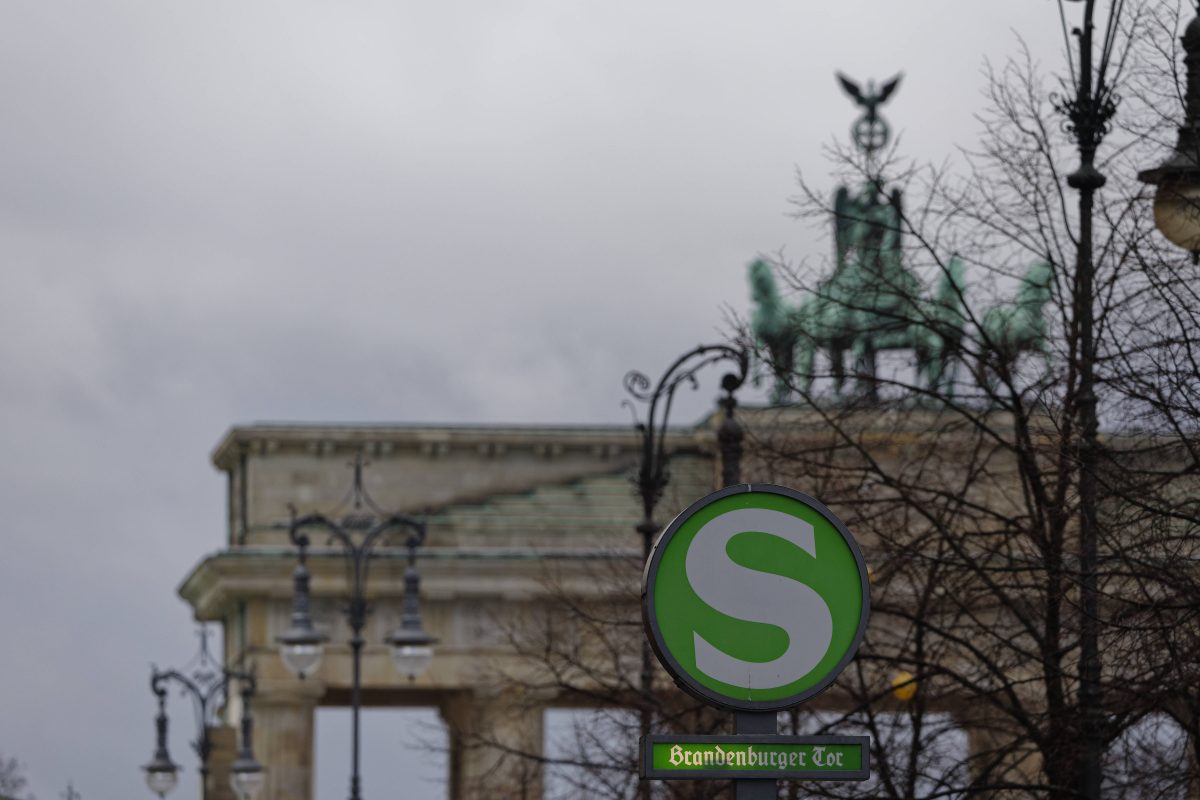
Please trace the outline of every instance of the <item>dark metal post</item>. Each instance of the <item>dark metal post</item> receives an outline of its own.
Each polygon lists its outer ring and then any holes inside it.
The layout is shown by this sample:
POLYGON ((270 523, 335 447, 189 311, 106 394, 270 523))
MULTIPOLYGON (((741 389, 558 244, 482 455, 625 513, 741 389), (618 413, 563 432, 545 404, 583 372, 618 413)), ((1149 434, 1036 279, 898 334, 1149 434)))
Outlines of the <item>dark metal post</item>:
POLYGON ((251 744, 254 740, 254 716, 250 710, 250 699, 254 693, 254 685, 253 674, 251 680, 245 681, 241 688, 241 753, 245 754, 251 751, 251 744))
POLYGON ((407 530, 408 562, 405 573, 405 596, 401 629, 387 638, 395 646, 429 646, 435 641, 425 633, 420 622, 417 589, 419 578, 415 565, 417 549, 424 543, 427 529, 423 521, 401 514, 384 512, 368 496, 363 486, 363 459, 360 453, 353 462, 354 478, 351 496, 354 510, 338 521, 317 512, 297 518, 294 512, 289 527, 289 538, 298 549, 299 561, 296 573, 293 622, 294 636, 286 634, 278 639, 285 648, 292 643, 310 644, 325 639, 313 630, 309 614, 308 575, 304 563, 309 540, 303 529, 319 528, 328 532, 331 542, 338 541, 347 567, 350 592, 347 613, 351 633, 352 675, 351 698, 352 722, 352 756, 349 799, 361 800, 361 661, 365 640, 362 634, 369 610, 366 595, 370 560, 374 556, 376 544, 389 533, 398 530, 407 530), (375 513, 362 512, 364 505, 375 513))
MULTIPOLYGON (((735 733, 740 734, 774 735, 778 733, 777 713, 773 712, 736 712, 735 723, 735 733)), ((773 780, 736 780, 735 785, 735 800, 776 800, 778 791, 778 782, 773 780)))
POLYGON ((241 746, 236 758, 230 766, 230 781, 238 800, 253 800, 261 789, 264 781, 263 768, 254 757, 252 748, 253 730, 253 721, 249 697, 255 693, 257 683, 252 670, 242 684, 241 746))
MULTIPOLYGON (((740 424, 734 414, 737 404, 734 392, 738 387, 725 379, 722 384, 727 393, 719 402, 724 411, 724 417, 718 430, 718 442, 721 455, 722 480, 726 487, 740 482, 741 466, 744 433, 740 424)), ((726 375, 726 379, 737 377, 726 375)))
POLYGON ((352 656, 352 770, 350 792, 350 800, 361 800, 360 754, 361 658, 364 641, 362 634, 366 615, 364 587, 360 582, 362 570, 360 560, 362 551, 354 550, 351 554, 353 561, 354 582, 350 602, 349 618, 352 634, 350 641, 352 656))
POLYGON ((209 735, 206 728, 203 738, 203 745, 204 751, 201 756, 201 764, 199 768, 202 789, 201 794, 202 800, 207 800, 209 793, 209 777, 210 771, 208 767, 208 759, 211 752, 211 744, 209 735))
POLYGON ((239 753, 240 758, 252 758, 253 724, 253 718, 250 705, 250 698, 255 692, 255 683, 252 673, 248 681, 244 681, 242 691, 241 730, 241 745, 239 753))
MULTIPOLYGON (((698 346, 677 358, 655 384, 643 373, 631 370, 624 378, 625 390, 636 400, 648 406, 645 422, 635 422, 636 429, 641 436, 641 455, 634 482, 642 507, 642 519, 635 528, 642 539, 643 563, 647 562, 660 527, 655 518, 655 509, 670 479, 665 442, 674 395, 681 384, 687 383, 694 389, 698 387, 697 373, 707 366, 722 361, 734 361, 739 371, 723 375, 722 386, 726 393, 721 403, 726 413, 718 433, 718 442, 722 460, 722 473, 726 484, 735 483, 740 466, 742 432, 732 414, 736 404, 733 394, 744 382, 748 371, 748 356, 745 351, 725 345, 698 346)), ((639 731, 643 739, 650 734, 653 711, 653 657, 648 640, 643 637, 641 644, 639 731)), ((639 786, 639 798, 650 799, 650 783, 643 779, 639 786)))
POLYGON ((229 684, 232 680, 248 681, 249 691, 243 691, 243 697, 248 699, 253 693, 253 678, 250 673, 222 666, 216 663, 208 651, 208 631, 201 628, 201 649, 190 675, 175 669, 163 671, 152 668, 151 689, 159 697, 161 726, 164 733, 166 722, 162 704, 166 694, 166 687, 169 682, 175 682, 193 701, 197 719, 197 734, 192 746, 200 761, 199 772, 201 778, 202 800, 207 800, 209 793, 209 761, 212 749, 209 721, 217 702, 226 697, 229 684))
POLYGON ((1093 76, 1093 44, 1095 0, 1086 0, 1082 27, 1074 30, 1079 42, 1080 60, 1075 97, 1061 105, 1079 149, 1080 167, 1067 178, 1068 185, 1079 191, 1079 232, 1073 306, 1078 345, 1078 387, 1076 406, 1079 424, 1080 580, 1080 656, 1078 701, 1080 709, 1082 756, 1079 772, 1078 795, 1089 800, 1099 800, 1104 742, 1098 607, 1098 548, 1097 511, 1098 417, 1095 391, 1094 290, 1095 268, 1093 250, 1094 196, 1107 180, 1095 167, 1095 152, 1107 131, 1108 123, 1115 111, 1115 101, 1105 79, 1103 64, 1099 76, 1093 76))
MULTIPOLYGON (((639 734, 642 741, 651 734, 652 708, 651 700, 653 689, 653 656, 648 640, 643 636, 641 642, 641 669, 639 679, 639 689, 642 699, 639 715, 639 734)), ((642 564, 648 563, 654 539, 659 529, 652 516, 653 505, 636 530, 642 536, 643 550, 642 564)), ((650 783, 643 779, 639 786, 639 797, 643 800, 650 800, 650 783)))
MULTIPOLYGON (((741 482, 740 468, 744 433, 734 414, 736 403, 733 391, 737 386, 725 386, 727 394, 720 402, 725 414, 718 431, 718 440, 721 453, 723 482, 727 486, 741 482)), ((748 712, 735 712, 735 734, 778 734, 777 716, 775 712, 758 713, 748 712)), ((776 800, 778 788, 778 781, 742 780, 735 782, 735 800, 776 800)))
POLYGON ((353 667, 352 702, 352 770, 350 794, 351 800, 360 800, 360 710, 361 702, 360 689, 361 651, 364 642, 357 632, 351 640, 353 667))
POLYGON ((146 774, 148 788, 162 798, 173 789, 177 782, 178 766, 171 761, 168 750, 168 718, 166 712, 166 690, 152 678, 151 687, 157 698, 158 704, 158 713, 155 719, 156 745, 151 761, 142 767, 146 774))
POLYGON ((155 721, 156 733, 156 747, 154 757, 156 761, 169 762, 169 757, 167 748, 168 734, 168 719, 165 708, 166 698, 166 690, 160 687, 154 687, 154 691, 157 697, 159 706, 155 721))

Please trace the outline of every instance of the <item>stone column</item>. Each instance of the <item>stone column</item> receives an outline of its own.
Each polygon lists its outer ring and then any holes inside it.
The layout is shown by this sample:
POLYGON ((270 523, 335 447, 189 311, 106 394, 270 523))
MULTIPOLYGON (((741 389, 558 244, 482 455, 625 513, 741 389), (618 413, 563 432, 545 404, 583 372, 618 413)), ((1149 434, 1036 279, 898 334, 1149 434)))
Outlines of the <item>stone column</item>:
POLYGON ((265 785, 259 800, 313 800, 313 778, 315 709, 324 687, 311 683, 284 689, 266 688, 261 683, 253 699, 253 710, 255 721, 253 743, 255 756, 265 769, 265 785))
POLYGON ((448 786, 450 800, 481 800, 502 797, 518 800, 542 800, 542 771, 539 759, 543 749, 544 730, 543 726, 544 708, 541 704, 518 701, 488 693, 464 693, 451 696, 438 707, 447 725, 450 745, 448 786))
POLYGON ((237 746, 237 730, 227 725, 209 727, 209 735, 212 748, 209 758, 208 791, 207 797, 211 800, 236 800, 229 778, 231 765, 236 758, 237 746))
MULTIPOLYGON (((967 770, 972 786, 986 787, 991 784, 1006 781, 1035 784, 1043 780, 1040 756, 1029 748, 1023 737, 1011 729, 1012 723, 988 709, 955 712, 955 719, 967 734, 968 746, 967 770)), ((991 800, 1006 800, 1010 797, 1025 797, 1029 792, 1021 791, 1013 793, 1002 790, 974 792, 970 796, 991 800)))

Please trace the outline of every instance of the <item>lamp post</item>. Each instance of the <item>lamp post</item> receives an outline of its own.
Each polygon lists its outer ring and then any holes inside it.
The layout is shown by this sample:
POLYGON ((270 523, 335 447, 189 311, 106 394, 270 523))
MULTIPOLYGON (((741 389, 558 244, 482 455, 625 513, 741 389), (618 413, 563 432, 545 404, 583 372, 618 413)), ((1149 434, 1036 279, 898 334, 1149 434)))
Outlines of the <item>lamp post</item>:
MULTIPOLYGON (((642 507, 642 519, 635 528, 643 542, 643 564, 648 560, 655 538, 661 527, 655 519, 655 510, 670 480, 665 440, 675 393, 683 383, 698 389, 697 374, 708 366, 725 361, 733 361, 738 371, 724 374, 721 384, 725 394, 719 402, 725 413, 718 431, 718 441, 722 462, 722 479, 725 486, 739 481, 743 433, 733 414, 737 404, 733 393, 745 382, 749 363, 747 351, 723 345, 700 345, 677 358, 655 384, 643 373, 634 370, 626 374, 623 381, 626 391, 634 400, 647 406, 645 422, 635 420, 635 427, 641 438, 641 453, 634 482, 642 507)), ((648 640, 641 637, 641 669, 639 687, 642 701, 638 716, 642 738, 650 734, 653 685, 653 659, 648 640)), ((644 800, 650 798, 650 783, 643 780, 638 792, 644 800)), ((623 404, 634 408, 628 399, 623 404)))
POLYGON ((1200 16, 1196 16, 1188 25, 1181 39, 1185 52, 1186 79, 1185 116, 1183 124, 1179 127, 1177 143, 1171 156, 1157 167, 1141 171, 1137 176, 1140 181, 1155 186, 1154 213, 1156 226, 1167 239, 1176 245, 1191 252, 1194 264, 1200 262, 1200 16))
POLYGON ((255 691, 256 683, 253 672, 231 669, 218 664, 208 651, 208 629, 201 628, 201 647, 193 668, 161 670, 152 667, 151 688, 158 700, 158 713, 156 717, 156 746, 151 761, 143 766, 148 787, 161 798, 174 789, 177 783, 179 767, 170 759, 167 742, 168 719, 166 712, 166 698, 169 684, 175 683, 192 699, 196 713, 198 732, 192 745, 200 760, 201 789, 203 798, 208 798, 208 762, 213 748, 209 726, 218 703, 226 699, 231 682, 239 681, 241 690, 241 748, 237 759, 231 767, 230 783, 239 800, 254 800, 263 783, 263 771, 252 753, 252 719, 249 702, 255 691))
MULTIPOLYGON (((156 717, 156 747, 151 761, 143 766, 148 787, 161 798, 173 790, 177 783, 179 766, 170 759, 167 743, 167 734, 168 720, 165 709, 166 697, 166 689, 152 684, 152 688, 158 699, 158 713, 156 717)), ((206 777, 206 770, 202 768, 202 791, 207 792, 206 777)))
POLYGON ((330 543, 337 542, 347 567, 350 592, 347 614, 352 634, 349 642, 352 655, 352 768, 349 800, 361 800, 360 755, 361 659, 365 641, 362 635, 369 609, 366 597, 369 563, 376 554, 376 546, 390 533, 403 530, 409 557, 404 576, 404 598, 401 625, 385 640, 392 646, 394 663, 400 672, 412 679, 426 670, 432 658, 434 639, 423 630, 419 606, 419 577, 416 567, 416 551, 425 541, 427 529, 423 521, 401 514, 384 512, 372 500, 363 487, 364 460, 360 453, 353 462, 354 480, 351 495, 352 510, 338 520, 320 513, 297 516, 293 508, 288 537, 298 549, 298 564, 294 571, 293 613, 290 628, 278 638, 282 660, 286 667, 301 678, 315 671, 320 661, 326 636, 315 630, 311 619, 310 574, 305 563, 310 540, 306 529, 322 530, 328 534, 330 543))
MULTIPOLYGON (((1078 481, 1079 525, 1080 664, 1078 694, 1081 753, 1078 770, 1077 796, 1091 800, 1100 800, 1104 740, 1098 608, 1098 543, 1097 510, 1098 422, 1095 376, 1096 348, 1094 334, 1095 267, 1093 250, 1094 196, 1107 180, 1095 165, 1095 155, 1116 110, 1116 98, 1108 76, 1115 26, 1106 25, 1099 64, 1093 63, 1095 0, 1067 0, 1084 5, 1082 23, 1070 31, 1078 43, 1078 71, 1072 75, 1074 95, 1056 99, 1056 107, 1067 119, 1067 129, 1075 141, 1081 165, 1066 178, 1069 186, 1078 192, 1078 233, 1073 294, 1073 314, 1078 343, 1077 364, 1078 379, 1074 402, 1079 429, 1078 481)), ((1063 13, 1064 36, 1067 23, 1063 13)))

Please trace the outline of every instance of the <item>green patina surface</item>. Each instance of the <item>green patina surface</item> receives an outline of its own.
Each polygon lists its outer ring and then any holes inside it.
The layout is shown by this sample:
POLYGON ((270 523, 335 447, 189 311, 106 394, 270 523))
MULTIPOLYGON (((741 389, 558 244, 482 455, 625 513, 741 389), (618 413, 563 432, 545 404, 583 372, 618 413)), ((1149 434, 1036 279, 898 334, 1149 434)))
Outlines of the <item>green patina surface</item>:
MULTIPOLYGON (((845 378, 854 374, 856 393, 870 397, 877 395, 876 358, 881 351, 912 351, 921 381, 932 391, 953 395, 957 368, 967 355, 963 342, 970 326, 980 329, 996 360, 1012 362, 1023 352, 1047 357, 1043 309, 1051 299, 1053 268, 1047 261, 1034 261, 1021 281, 1015 299, 998 301, 984 312, 969 313, 965 300, 965 264, 957 255, 947 253, 934 270, 932 292, 904 260, 903 234, 913 224, 904 216, 902 191, 895 189, 888 195, 873 155, 889 140, 889 128, 877 110, 897 88, 898 76, 876 92, 872 83, 862 87, 839 74, 843 87, 865 111, 853 130, 855 143, 867 158, 867 178, 858 190, 845 185, 838 187, 833 202, 835 257, 833 272, 814 282, 797 305, 783 302, 769 264, 758 259, 749 266, 749 282, 755 306, 751 319, 753 332, 769 351, 775 379, 772 402, 787 403, 812 389, 818 352, 825 354, 836 393, 842 394, 845 378)), ((976 367, 976 377, 986 379, 988 363, 976 367)))

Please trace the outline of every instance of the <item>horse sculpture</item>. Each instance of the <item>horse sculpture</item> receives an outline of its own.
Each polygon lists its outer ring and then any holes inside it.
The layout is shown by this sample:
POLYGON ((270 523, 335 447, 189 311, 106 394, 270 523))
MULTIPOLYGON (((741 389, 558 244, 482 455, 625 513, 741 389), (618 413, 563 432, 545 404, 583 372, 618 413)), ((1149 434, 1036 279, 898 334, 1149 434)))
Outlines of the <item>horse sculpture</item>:
POLYGON ((1012 301, 998 303, 985 311, 980 325, 982 337, 978 366, 977 380, 983 387, 990 385, 989 375, 991 371, 1012 369, 1021 353, 1029 352, 1040 355, 1048 367, 1049 355, 1046 348, 1046 327, 1043 310, 1052 297, 1053 265, 1048 261, 1040 259, 1031 263, 1021 281, 1021 285, 1012 301))
MULTIPOLYGON (((888 350, 908 350, 914 352, 919 377, 930 392, 953 396, 957 364, 962 361, 966 315, 963 262, 956 255, 945 263, 931 297, 925 297, 920 279, 903 262, 902 232, 905 222, 899 188, 886 195, 874 155, 887 144, 890 129, 878 110, 898 88, 899 74, 877 90, 870 81, 865 89, 839 72, 840 85, 864 111, 854 128, 854 143, 865 157, 867 180, 857 194, 839 186, 834 199, 834 268, 799 305, 790 308, 782 301, 767 263, 758 260, 750 266, 750 282, 757 307, 752 320, 753 331, 769 350, 776 377, 772 400, 786 403, 795 387, 806 396, 811 389, 818 350, 827 354, 835 392, 842 395, 845 375, 844 354, 851 353, 858 394, 874 400, 878 396, 877 355, 888 350)), ((1038 352, 1045 358, 1045 326, 1041 311, 1050 298, 1053 269, 1047 261, 1032 264, 1015 299, 988 309, 979 326, 986 352, 994 353, 991 367, 1013 364, 1021 352, 1038 352)), ((988 359, 980 357, 978 380, 986 386, 988 359)))
POLYGON ((794 310, 785 304, 776 286, 771 267, 762 259, 751 262, 748 271, 751 294, 756 306, 751 319, 751 327, 754 334, 767 348, 775 378, 770 400, 775 404, 782 404, 788 401, 792 390, 789 382, 795 371, 795 355, 799 333, 794 310))
POLYGON ((835 197, 835 231, 837 264, 830 283, 836 290, 828 293, 825 317, 831 340, 845 339, 845 347, 830 347, 835 376, 842 375, 841 354, 847 348, 851 353, 860 393, 874 397, 876 390, 876 357, 879 352, 910 348, 908 324, 920 314, 921 280, 903 265, 901 235, 903 217, 900 191, 896 190, 885 200, 878 182, 871 180, 855 198, 843 187, 835 197))
MULTIPOLYGON (((770 266, 759 260, 750 265, 750 278, 757 307, 752 318, 752 331, 769 348, 776 379, 772 402, 788 402, 794 386, 807 395, 813 382, 816 350, 828 352, 835 391, 840 395, 843 388, 842 355, 848 350, 863 360, 884 349, 909 349, 914 353, 919 379, 928 392, 953 397, 957 364, 963 360, 967 318, 963 262, 955 255, 944 264, 931 297, 908 287, 890 311, 880 311, 880 290, 869 287, 851 295, 852 283, 836 273, 820 283, 798 306, 788 306, 779 295, 770 266)), ((1022 353, 1038 354, 1048 364, 1044 308, 1052 297, 1053 265, 1040 259, 1029 266, 1013 299, 996 303, 984 312, 977 326, 981 344, 975 377, 980 386, 990 386, 990 375, 1013 367, 1022 353)), ((863 388, 860 374, 860 394, 874 395, 863 388)))
POLYGON ((880 311, 882 290, 864 288, 854 269, 845 267, 823 282, 798 305, 790 308, 781 298, 769 265, 760 260, 749 265, 749 277, 756 308, 752 316, 752 330, 769 351, 775 378, 771 401, 784 404, 791 397, 793 385, 806 395, 811 389, 817 350, 827 351, 836 393, 841 394, 844 386, 843 354, 849 349, 873 368, 875 352, 885 349, 911 349, 916 353, 920 372, 931 390, 943 389, 952 374, 948 368, 960 354, 964 322, 962 262, 956 257, 948 262, 932 298, 924 298, 918 285, 905 285, 903 298, 894 290, 888 292, 894 306, 880 311))
POLYGON ((963 261, 956 254, 948 260, 940 273, 933 299, 921 303, 921 318, 910 323, 908 333, 918 364, 929 390, 953 396, 956 375, 954 368, 961 357, 966 317, 964 271, 963 261))

